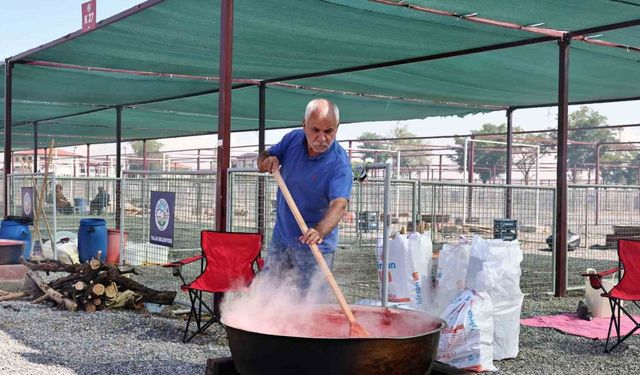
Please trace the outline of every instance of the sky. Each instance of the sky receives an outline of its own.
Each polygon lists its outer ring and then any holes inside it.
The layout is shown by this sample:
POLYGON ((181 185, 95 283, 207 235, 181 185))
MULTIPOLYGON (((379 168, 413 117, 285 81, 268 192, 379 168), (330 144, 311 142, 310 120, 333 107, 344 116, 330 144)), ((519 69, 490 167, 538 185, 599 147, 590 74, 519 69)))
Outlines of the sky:
MULTIPOLYGON (((24 1, 0 0, 0 58, 4 59, 51 41, 81 28, 81 5, 85 0, 32 0, 24 1)), ((397 125, 406 126, 409 131, 418 136, 430 136, 460 134, 467 134, 487 123, 501 124, 506 122, 505 112, 495 112, 487 114, 461 117, 437 117, 420 120, 350 124, 340 125, 337 140, 355 139, 365 131, 372 132, 385 136, 397 125)), ((607 117, 609 125, 633 124, 640 123, 640 101, 592 105, 590 107, 607 117)), ((557 124, 556 116, 557 112, 556 108, 516 110, 513 115, 514 125, 529 130, 555 128, 557 124)), ((216 144, 216 135, 197 137, 189 137, 162 141, 164 150, 173 150, 199 148, 214 148, 216 144)), ((97 21, 101 20, 139 4, 142 0, 97 0, 97 21)), ((256 145, 258 140, 257 132, 232 133, 231 145, 256 145)), ((273 130, 266 133, 266 144, 276 143, 288 130, 273 130)), ((631 128, 622 133, 622 140, 631 141, 640 139, 640 129, 631 128)), ((115 153, 115 146, 97 146, 92 146, 92 154, 115 153)), ((79 147, 77 153, 84 154, 84 147, 79 147)), ((130 145, 124 152, 131 151, 130 145)), ((302 115, 305 108, 301 108, 302 115)))

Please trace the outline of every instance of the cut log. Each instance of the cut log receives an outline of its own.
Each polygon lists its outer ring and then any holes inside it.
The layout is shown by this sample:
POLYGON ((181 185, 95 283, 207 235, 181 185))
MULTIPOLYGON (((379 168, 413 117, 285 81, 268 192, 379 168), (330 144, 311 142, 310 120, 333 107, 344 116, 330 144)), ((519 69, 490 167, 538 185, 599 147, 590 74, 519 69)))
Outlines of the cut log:
POLYGON ((97 283, 98 284, 94 284, 91 289, 91 294, 94 296, 98 297, 104 295, 105 291, 105 287, 103 284, 97 283))
POLYGON ((142 296, 141 302, 147 302, 165 305, 171 305, 175 299, 176 293, 175 291, 160 291, 149 288, 135 281, 121 275, 119 270, 114 266, 108 266, 107 274, 112 281, 116 283, 119 289, 124 290, 130 290, 136 292, 142 296))
POLYGON ((94 270, 97 270, 101 268, 102 264, 102 262, 98 259, 91 259, 89 263, 90 268, 94 270))
POLYGON ((11 293, 11 292, 0 289, 0 296, 6 295, 11 293))
POLYGON ((102 303, 102 299, 98 298, 95 298, 90 301, 96 306, 100 306, 102 303))
POLYGON ((75 311, 78 307, 76 302, 70 299, 63 296, 63 295, 46 284, 38 274, 32 269, 27 270, 27 274, 41 290, 53 300, 68 310, 75 311))
POLYGON ((87 287, 86 283, 82 281, 76 281, 78 282, 74 283, 74 289, 79 292, 85 290, 87 287))
POLYGON ((118 289, 116 283, 112 282, 110 282, 105 288, 105 292, 104 294, 106 298, 110 299, 114 298, 117 294, 118 293, 118 289))
POLYGON ((13 292, 0 296, 0 302, 3 301, 8 301, 17 299, 25 297, 31 295, 27 292, 23 291, 19 292, 13 292))
POLYGON ((97 309, 96 305, 93 304, 93 303, 89 303, 84 306, 84 311, 90 313, 94 313, 97 309))

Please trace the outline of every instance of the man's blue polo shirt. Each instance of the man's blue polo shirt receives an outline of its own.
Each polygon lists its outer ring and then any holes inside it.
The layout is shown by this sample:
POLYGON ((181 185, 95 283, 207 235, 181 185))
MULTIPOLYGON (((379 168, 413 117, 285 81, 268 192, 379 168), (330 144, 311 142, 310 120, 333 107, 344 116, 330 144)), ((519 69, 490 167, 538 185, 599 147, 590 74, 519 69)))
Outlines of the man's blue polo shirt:
MULTIPOLYGON (((308 157, 305 135, 303 129, 297 129, 285 135, 280 142, 274 145, 268 150, 269 154, 278 157, 281 167, 280 172, 309 229, 315 226, 324 216, 329 207, 329 202, 337 198, 350 199, 352 184, 352 172, 348 157, 345 151, 336 141, 323 153, 316 157, 308 157)), ((292 247, 309 248, 300 242, 301 231, 282 194, 278 190, 277 197, 277 217, 272 239, 285 246, 292 247)), ((323 242, 318 245, 323 253, 333 252, 337 248, 338 240, 338 225, 330 234, 324 237, 323 242)))

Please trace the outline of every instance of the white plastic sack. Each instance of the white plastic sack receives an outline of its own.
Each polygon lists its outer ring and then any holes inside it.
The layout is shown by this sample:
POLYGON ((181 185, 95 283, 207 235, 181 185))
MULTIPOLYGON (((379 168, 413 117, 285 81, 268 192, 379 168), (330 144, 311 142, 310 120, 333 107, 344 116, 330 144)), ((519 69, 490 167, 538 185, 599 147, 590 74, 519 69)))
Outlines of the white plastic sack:
MULTIPOLYGON (((77 241, 77 235, 72 232, 61 231, 56 233, 56 238, 57 242, 56 246, 57 256, 57 260, 64 264, 76 264, 80 263, 79 259, 77 241)), ((44 259, 54 259, 53 251, 50 240, 42 242, 42 251, 44 259)))
POLYGON ((436 315, 440 315, 443 310, 452 303, 452 302, 466 287, 465 279, 468 265, 471 246, 464 239, 458 244, 444 244, 442 249, 439 254, 435 280, 434 299, 433 303, 436 315))
POLYGON ((455 367, 480 372, 497 370, 493 363, 493 340, 494 330, 493 307, 490 296, 486 293, 477 293, 471 290, 465 290, 441 313, 441 318, 446 321, 447 327, 441 331, 436 360, 455 367))
POLYGON ((520 315, 524 296, 519 286, 521 273, 520 265, 523 257, 518 241, 503 241, 499 239, 484 240, 479 236, 473 237, 466 281, 467 287, 479 291, 487 292, 491 296, 494 310, 493 315, 495 323, 494 332, 494 359, 498 360, 517 357, 519 350, 520 315))
MULTIPOLYGON (((431 269, 432 245, 429 231, 422 234, 413 232, 407 235, 398 234, 393 238, 388 239, 389 252, 388 259, 388 303, 393 304, 403 304, 418 309, 426 311, 430 305, 431 297, 431 269)), ((382 259, 383 243, 382 239, 378 239, 377 254, 377 259, 379 274, 379 286, 382 291, 382 274, 383 264, 382 259)))

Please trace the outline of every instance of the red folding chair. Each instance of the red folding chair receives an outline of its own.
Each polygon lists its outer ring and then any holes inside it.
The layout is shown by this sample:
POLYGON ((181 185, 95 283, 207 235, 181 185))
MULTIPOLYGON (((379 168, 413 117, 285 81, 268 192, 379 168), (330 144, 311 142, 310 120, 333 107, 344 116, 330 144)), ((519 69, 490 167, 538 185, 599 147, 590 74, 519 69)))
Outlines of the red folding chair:
POLYGON ((183 343, 189 342, 196 334, 204 332, 213 323, 219 322, 220 316, 219 307, 224 292, 237 291, 249 285, 255 276, 255 266, 259 271, 264 263, 260 256, 262 241, 261 233, 235 233, 204 230, 201 233, 201 241, 202 255, 162 265, 173 268, 174 275, 179 276, 182 281, 181 289, 189 294, 191 305, 191 309, 183 337, 183 343), (201 273, 196 279, 189 283, 186 282, 181 271, 181 266, 201 260, 201 273), (210 307, 203 299, 203 292, 213 293, 213 303, 210 307), (193 321, 197 328, 194 333, 189 330, 193 321))
POLYGON ((611 314, 609 329, 607 339, 605 345, 605 352, 609 352, 627 339, 640 328, 640 322, 634 318, 628 309, 623 306, 622 301, 628 301, 640 309, 640 240, 619 239, 618 242, 618 251, 619 263, 618 267, 602 272, 591 274, 582 274, 588 277, 592 288, 603 290, 601 296, 609 299, 611 314), (619 282, 608 291, 603 287, 602 278, 613 273, 623 271, 622 276, 619 282), (621 321, 622 313, 636 325, 630 331, 621 337, 621 321), (612 329, 615 329, 616 342, 609 348, 609 343, 612 336, 612 329))

